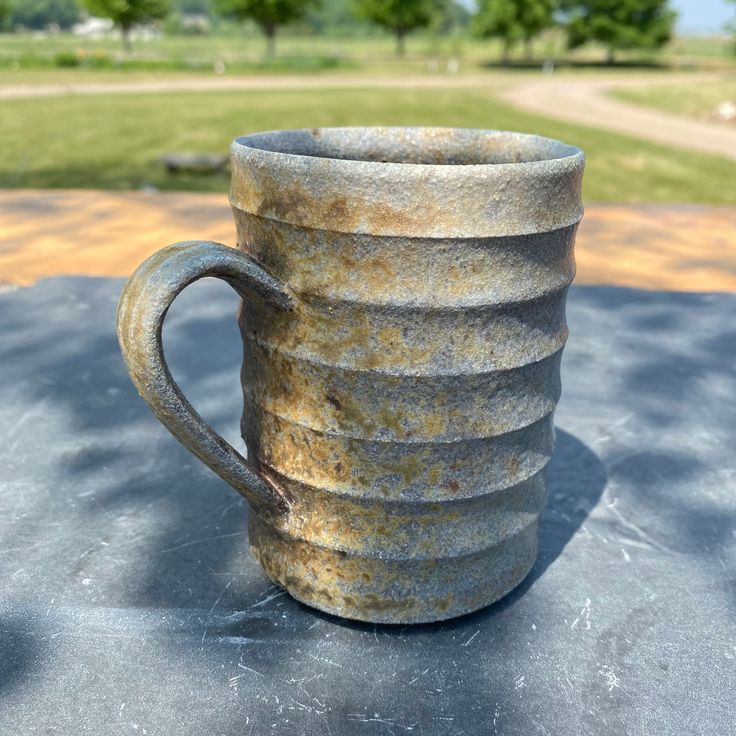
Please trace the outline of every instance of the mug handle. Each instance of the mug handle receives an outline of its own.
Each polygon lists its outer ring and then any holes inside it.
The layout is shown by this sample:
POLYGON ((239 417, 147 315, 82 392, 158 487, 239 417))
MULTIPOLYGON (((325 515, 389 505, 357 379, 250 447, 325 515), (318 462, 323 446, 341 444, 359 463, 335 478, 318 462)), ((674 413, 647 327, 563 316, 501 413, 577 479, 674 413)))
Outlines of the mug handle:
POLYGON ((162 326, 168 310, 176 296, 188 285, 204 277, 217 277, 227 282, 246 302, 254 296, 282 310, 292 310, 294 302, 286 287, 250 257, 235 249, 218 243, 205 241, 186 241, 165 247, 151 256, 138 267, 123 289, 117 312, 117 331, 123 357, 135 387, 161 423, 190 451, 244 497, 256 510, 270 516, 287 514, 289 505, 283 493, 206 423, 185 397, 171 375, 164 356, 162 344, 162 326))

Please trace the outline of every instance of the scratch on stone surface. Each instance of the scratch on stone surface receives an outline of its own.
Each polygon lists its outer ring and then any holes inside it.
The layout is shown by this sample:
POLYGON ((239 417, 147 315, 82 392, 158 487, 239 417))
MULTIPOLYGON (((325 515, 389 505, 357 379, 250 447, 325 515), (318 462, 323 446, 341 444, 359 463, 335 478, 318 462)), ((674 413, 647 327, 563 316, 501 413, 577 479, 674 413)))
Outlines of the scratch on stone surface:
POLYGON ((417 726, 419 722, 414 722, 408 725, 397 723, 393 718, 383 718, 376 712, 372 717, 365 714, 350 713, 346 715, 348 720, 363 723, 370 723, 372 722, 386 724, 390 726, 408 731, 412 731, 417 726))
POLYGON ((246 530, 241 532, 236 532, 218 535, 206 538, 202 538, 186 542, 164 549, 160 551, 161 554, 175 551, 180 549, 198 544, 202 544, 225 538, 248 535, 246 530))
POLYGON ((219 595, 214 602, 209 612, 211 614, 212 614, 225 593, 231 585, 234 579, 231 579, 225 586, 219 595))
POLYGON ((40 400, 36 401, 18 418, 13 422, 13 426, 10 435, 10 440, 5 448, 5 454, 9 456, 15 452, 20 441, 23 437, 23 433, 18 431, 30 418, 39 415, 44 415, 47 409, 47 405, 49 400, 49 396, 43 396, 40 400))
POLYGON ((326 710, 320 710, 312 706, 302 703, 291 698, 292 703, 294 703, 297 708, 308 713, 315 713, 319 715, 324 715, 326 712, 326 710))
POLYGON ((239 668, 255 674, 260 677, 265 677, 263 674, 256 670, 252 668, 246 666, 241 663, 238 663, 237 666, 239 668))
POLYGON ((621 550, 623 557, 626 562, 631 562, 631 558, 627 551, 622 547, 621 550))
MULTIPOLYGON (((240 646, 254 644, 260 644, 267 643, 262 639, 258 639, 235 635, 226 635, 217 637, 217 641, 221 643, 234 644, 240 646)), ((275 642, 279 640, 271 640, 275 642)))
POLYGON ((255 603, 248 607, 250 609, 258 607, 264 605, 274 599, 286 594, 286 591, 280 590, 273 594, 255 603))
POLYGON ((479 635, 480 631, 481 630, 477 630, 467 641, 462 644, 462 646, 466 647, 470 645, 473 640, 479 635))
POLYGON ((603 430, 603 434, 594 440, 591 444, 593 445, 610 440, 612 436, 611 432, 624 424, 634 417, 634 413, 632 412, 611 424, 603 430))
POLYGON ((632 547, 638 549, 651 550, 651 546, 648 544, 637 540, 622 538, 618 540, 622 544, 628 547, 632 547))
POLYGON ((415 683, 416 682, 429 671, 429 668, 427 668, 417 676, 411 680, 408 684, 410 685, 415 683))
POLYGON ((241 505, 241 498, 236 498, 235 500, 225 505, 221 511, 218 518, 222 520, 223 518, 231 508, 241 505))
POLYGON ((650 536, 636 524, 628 520, 617 507, 618 498, 614 497, 613 501, 609 504, 607 504, 607 508, 613 513, 625 528, 631 531, 638 536, 640 540, 648 545, 661 551, 669 552, 671 550, 650 536))
POLYGON ((324 662, 333 666, 341 668, 343 667, 343 665, 335 662, 327 658, 323 657, 318 657, 307 652, 307 656, 308 656, 316 661, 324 662))
MULTIPOLYGON (((210 616, 212 614, 225 593, 233 582, 232 578, 225 586, 212 605, 209 612, 210 616)), ((205 640, 208 628, 208 624, 205 624, 202 636, 201 643, 203 645, 205 640)))
POLYGON ((4 554, 14 552, 25 552, 36 549, 40 547, 45 545, 46 539, 26 546, 17 547, 2 549, 0 549, 0 554, 4 554))
POLYGON ((582 618, 584 622, 586 630, 590 630, 591 626, 590 613, 591 615, 591 600, 588 598, 585 603, 578 616, 571 625, 570 629, 575 629, 578 624, 582 618))

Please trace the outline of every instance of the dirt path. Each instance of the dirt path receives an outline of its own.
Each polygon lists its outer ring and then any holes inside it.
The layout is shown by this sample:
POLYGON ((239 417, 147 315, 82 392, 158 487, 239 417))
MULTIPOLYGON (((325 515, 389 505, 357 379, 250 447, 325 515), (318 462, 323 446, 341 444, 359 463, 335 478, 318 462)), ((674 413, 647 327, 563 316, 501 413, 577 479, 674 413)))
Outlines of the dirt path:
POLYGON ((207 77, 109 82, 93 83, 0 85, 0 100, 8 100, 41 97, 55 97, 71 95, 90 95, 128 93, 144 94, 149 93, 176 92, 246 91, 341 88, 391 88, 404 89, 425 88, 430 89, 443 88, 488 88, 498 86, 502 78, 488 75, 472 75, 452 77, 439 74, 435 76, 380 77, 334 74, 309 76, 284 75, 272 76, 207 77))
POLYGON ((517 108, 552 118, 626 134, 661 144, 722 156, 736 161, 736 127, 700 121, 620 101, 608 96, 615 89, 666 84, 687 84, 718 79, 717 75, 696 74, 678 75, 648 75, 635 78, 576 78, 568 76, 547 78, 526 79, 515 85, 501 90, 497 97, 517 108))
MULTIPOLYGON (((42 277, 59 275, 126 276, 147 256, 168 243, 188 239, 208 239, 234 244, 234 226, 226 194, 158 193, 64 190, 0 190, 0 283, 29 284, 42 277)), ((736 208, 665 205, 589 205, 579 232, 577 247, 578 283, 689 291, 736 291, 736 208)))

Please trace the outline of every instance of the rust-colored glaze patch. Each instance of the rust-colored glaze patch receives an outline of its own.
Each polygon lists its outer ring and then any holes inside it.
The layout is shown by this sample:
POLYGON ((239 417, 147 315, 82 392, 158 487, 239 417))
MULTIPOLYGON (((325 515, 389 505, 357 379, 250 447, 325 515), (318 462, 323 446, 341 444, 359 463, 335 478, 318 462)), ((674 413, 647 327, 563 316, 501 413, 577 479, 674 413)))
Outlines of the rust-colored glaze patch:
POLYGON ((377 555, 392 559, 414 558, 430 560, 447 555, 455 556, 469 553, 496 545, 528 525, 542 509, 545 498, 544 479, 539 473, 518 485, 491 494, 453 499, 459 492, 447 490, 448 500, 441 502, 388 502, 379 497, 362 499, 358 494, 344 496, 316 487, 308 487, 284 476, 272 468, 265 466, 266 473, 290 500, 290 514, 271 522, 287 537, 301 540, 324 548, 344 550, 353 554, 372 556, 377 555))
MULTIPOLYGON (((314 194, 299 181, 280 182, 268 176, 249 179, 249 173, 245 170, 242 174, 243 181, 231 190, 231 201, 241 208, 258 216, 289 223, 308 222, 315 221, 315 213, 319 213, 318 221, 332 223, 343 232, 384 232, 394 230, 410 233, 419 231, 426 220, 419 213, 406 211, 379 200, 367 203, 359 196, 350 197, 343 194, 320 191, 314 194)), ((423 213, 425 217, 430 214, 425 208, 423 213)))
POLYGON ((536 551, 536 525, 532 525, 503 544, 479 554, 457 559, 393 562, 374 557, 356 556, 312 545, 284 536, 252 516, 250 526, 251 550, 273 582, 284 587, 300 601, 329 612, 363 620, 387 623, 399 623, 433 621, 451 617, 478 609, 499 598, 524 578, 533 564, 536 551), (488 578, 488 568, 495 569, 498 575, 488 578))
POLYGON ((455 308, 464 303, 493 303, 528 297, 527 285, 540 293, 550 292, 570 283, 574 272, 572 253, 574 227, 547 234, 512 238, 483 240, 388 238, 302 228, 235 210, 240 246, 302 295, 320 295, 323 300, 347 300, 360 302, 366 305, 391 302, 410 294, 417 302, 435 308, 444 305, 455 308), (517 277, 520 268, 526 272, 527 283, 520 283, 517 277))

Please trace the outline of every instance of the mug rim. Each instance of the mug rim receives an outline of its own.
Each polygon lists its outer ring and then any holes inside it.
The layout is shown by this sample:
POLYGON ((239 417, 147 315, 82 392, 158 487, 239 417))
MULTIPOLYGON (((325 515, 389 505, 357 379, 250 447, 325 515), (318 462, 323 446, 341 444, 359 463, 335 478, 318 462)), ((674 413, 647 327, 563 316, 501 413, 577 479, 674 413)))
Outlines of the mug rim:
POLYGON ((266 219, 317 230, 385 236, 446 238, 524 235, 574 225, 582 216, 582 177, 586 159, 581 149, 551 138, 525 133, 466 128, 375 127, 282 130, 239 137, 231 145, 230 203, 236 213, 247 213, 266 219), (518 160, 520 146, 536 147, 538 160, 450 165, 453 161, 478 160, 479 155, 498 162, 498 142, 518 160), (331 144, 344 155, 340 146, 346 135, 363 157, 348 159, 304 154, 310 152, 325 153, 331 144), (443 161, 448 163, 399 163, 396 159, 443 161), (375 143, 382 138, 389 143, 385 150, 375 143), (315 143, 315 133, 325 139, 315 143), (382 160, 386 152, 394 161, 382 160))
POLYGON ((578 147, 550 137, 507 130, 434 126, 331 126, 316 128, 297 128, 254 132, 234 138, 231 145, 234 153, 272 156, 285 161, 319 161, 340 165, 350 164, 373 167, 382 170, 395 166, 408 170, 490 170, 547 167, 556 164, 567 164, 584 159, 584 152, 578 147), (414 146, 419 153, 437 151, 439 146, 453 140, 468 145, 500 141, 499 152, 507 159, 514 150, 525 159, 495 161, 487 160, 463 162, 449 161, 419 161, 385 160, 355 156, 334 156, 295 150, 295 139, 301 138, 305 149, 308 142, 315 146, 325 135, 342 137, 348 146, 360 142, 361 138, 372 136, 374 140, 383 138, 389 143, 393 140, 419 136, 424 138, 414 146))

